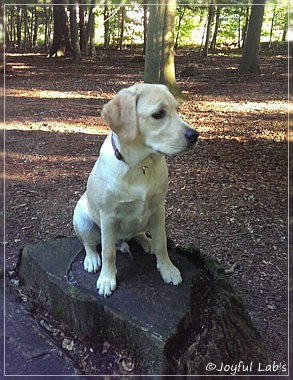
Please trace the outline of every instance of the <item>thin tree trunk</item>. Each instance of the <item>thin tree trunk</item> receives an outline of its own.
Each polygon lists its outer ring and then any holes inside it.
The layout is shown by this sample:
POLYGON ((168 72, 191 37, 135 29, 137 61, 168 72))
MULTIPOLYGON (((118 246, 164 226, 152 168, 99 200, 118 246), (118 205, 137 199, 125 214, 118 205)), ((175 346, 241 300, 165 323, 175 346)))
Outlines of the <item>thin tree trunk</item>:
POLYGON ((45 17, 45 31, 44 44, 46 51, 47 52, 48 52, 49 42, 49 17, 48 13, 49 11, 47 7, 44 7, 45 17))
POLYGON ((288 27, 288 15, 286 15, 286 17, 283 29, 282 38, 282 42, 285 42, 286 40, 287 33, 288 27))
POLYGON ((105 5, 104 8, 104 48, 109 48, 110 39, 109 30, 109 19, 110 13, 109 15, 109 10, 108 6, 105 5))
POLYGON ((250 16, 249 12, 250 8, 251 7, 247 6, 246 9, 245 23, 242 33, 242 46, 240 47, 244 48, 247 32, 249 21, 250 16))
POLYGON ((121 16, 120 31, 119 46, 119 50, 122 50, 123 42, 124 32, 124 28, 126 12, 125 6, 121 6, 121 16))
POLYGON ((181 24, 186 10, 185 6, 184 8, 180 7, 180 11, 179 15, 178 24, 177 32, 175 42, 175 48, 178 48, 179 39, 180 35, 181 24))
POLYGON ((218 31, 220 24, 220 20, 221 8, 222 8, 221 6, 217 6, 216 14, 216 18, 214 31, 213 36, 210 47, 210 49, 214 51, 216 48, 216 43, 218 31))
POLYGON ((18 47, 21 47, 21 34, 22 14, 22 6, 17 6, 16 26, 17 44, 18 47))
POLYGON ((212 1, 209 6, 208 9, 208 19, 206 31, 206 38, 204 47, 203 51, 203 55, 206 56, 208 55, 209 46, 210 42, 211 29, 213 21, 214 13, 214 2, 212 1))
POLYGON ((95 0, 91 0, 91 4, 89 12, 89 17, 87 27, 87 41, 89 41, 89 55, 92 57, 96 57, 95 40, 95 0))
POLYGON ((145 4, 143 7, 143 20, 144 32, 143 49, 143 54, 147 53, 146 52, 146 48, 147 34, 147 26, 148 22, 147 17, 147 7, 145 4))
POLYGON ((23 6, 23 13, 24 27, 24 31, 23 48, 26 53, 28 46, 28 21, 27 6, 23 6))
MULTIPOLYGON (((10 24, 10 28, 9 26, 10 32, 10 42, 11 46, 9 47, 13 47, 15 50, 16 44, 16 29, 15 12, 15 7, 12 7, 11 13, 10 24)), ((7 24, 8 26, 8 23, 7 24)))
POLYGON ((87 56, 87 35, 85 25, 85 7, 86 6, 79 4, 79 21, 80 39, 80 49, 81 53, 83 56, 87 56))
POLYGON ((241 22, 242 10, 240 10, 238 14, 238 32, 237 47, 240 48, 241 46, 241 31, 242 33, 241 26, 241 22))
POLYGON ((270 35, 269 43, 268 48, 271 48, 272 40, 273 31, 274 27, 274 23, 276 11, 276 6, 274 6, 273 15, 271 22, 270 35))
POLYGON ((38 20, 39 22, 38 15, 38 11, 37 7, 35 7, 34 14, 35 15, 33 27, 33 34, 32 45, 34 48, 37 47, 38 39, 38 20))
POLYGON ((71 43, 73 51, 73 58, 74 62, 79 62, 81 59, 81 54, 79 41, 78 36, 78 29, 77 18, 76 5, 71 5, 69 6, 70 12, 70 25, 71 43))

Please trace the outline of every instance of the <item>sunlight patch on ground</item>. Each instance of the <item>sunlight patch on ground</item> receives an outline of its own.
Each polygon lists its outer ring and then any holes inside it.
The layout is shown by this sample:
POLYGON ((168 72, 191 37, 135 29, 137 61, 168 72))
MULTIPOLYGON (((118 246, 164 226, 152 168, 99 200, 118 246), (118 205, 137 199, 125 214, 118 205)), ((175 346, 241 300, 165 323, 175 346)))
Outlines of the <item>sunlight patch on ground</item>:
POLYGON ((253 102, 249 101, 241 102, 226 101, 228 102, 218 101, 206 101, 202 102, 200 101, 196 104, 200 105, 203 104, 205 108, 207 107, 215 111, 236 112, 250 113, 252 112, 259 113, 257 112, 264 113, 269 113, 274 112, 287 113, 288 106, 286 102, 282 101, 253 102))
POLYGON ((6 89, 6 96, 13 97, 35 98, 44 99, 69 99, 73 98, 78 99, 96 99, 97 97, 96 93, 92 91, 64 91, 66 92, 55 90, 44 90, 34 89, 30 90, 26 89, 6 89))
POLYGON ((38 131, 58 133, 78 133, 96 135, 107 135, 109 132, 109 128, 103 125, 75 125, 71 123, 53 121, 52 123, 48 123, 36 122, 32 123, 28 122, 15 122, 5 123, 5 130, 11 130, 32 131, 38 131))
MULTIPOLYGON (((31 162, 49 161, 48 160, 48 154, 40 154, 36 153, 32 154, 21 154, 21 155, 17 152, 10 152, 6 153, 6 158, 9 157, 9 159, 18 161, 20 157, 21 158, 22 163, 31 162)), ((96 157, 87 155, 86 157, 82 156, 78 157, 74 156, 71 157, 66 155, 50 155, 49 158, 50 162, 63 162, 72 163, 85 162, 91 160, 91 159, 95 161, 96 157)), ((4 156, 4 154, 1 155, 4 156)))
POLYGON ((12 69, 17 70, 31 69, 32 67, 33 66, 26 65, 19 63, 13 63, 15 64, 11 65, 12 69))

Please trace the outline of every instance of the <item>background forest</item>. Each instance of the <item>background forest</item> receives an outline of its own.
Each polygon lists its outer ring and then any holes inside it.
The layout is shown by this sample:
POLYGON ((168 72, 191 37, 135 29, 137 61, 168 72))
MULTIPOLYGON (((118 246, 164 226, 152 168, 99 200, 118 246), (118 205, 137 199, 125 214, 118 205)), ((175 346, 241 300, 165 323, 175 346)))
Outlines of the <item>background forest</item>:
MULTIPOLYGON (((84 1, 71 5, 66 0, 62 0, 53 6, 38 5, 37 0, 35 5, 12 5, 6 4, 5 9, 5 41, 7 52, 19 49, 26 51, 37 49, 47 52, 51 56, 72 55, 77 62, 82 56, 96 56, 99 46, 105 49, 112 48, 116 49, 141 48, 145 53, 146 44, 147 28, 150 6, 146 5, 115 4, 111 5, 97 5, 95 1, 84 1)), ((239 5, 218 5, 213 1, 208 5, 192 4, 179 6, 179 1, 175 12, 173 41, 175 48, 188 47, 195 49, 201 54, 206 55, 210 52, 215 52, 220 48, 240 49, 244 47, 251 11, 251 4, 243 2, 239 5)), ((264 10, 261 27, 260 41, 263 47, 272 48, 275 42, 282 42, 286 40, 288 25, 288 9, 287 5, 268 1, 264 10)), ((176 5, 175 1, 169 1, 169 5, 176 5)), ((259 1, 254 3, 265 4, 259 1)))
MULTIPOLYGON (((106 48, 111 47, 120 49, 133 46, 143 46, 146 34, 147 6, 117 5, 110 6, 96 5, 95 1, 88 5, 76 5, 75 11, 63 1, 67 11, 74 13, 70 19, 70 26, 78 20, 80 48, 83 55, 89 55, 96 54, 88 48, 89 43, 106 48)), ((6 44, 8 49, 22 48, 24 50, 40 47, 48 51, 53 39, 53 28, 54 10, 52 6, 41 6, 26 5, 6 5, 6 44)), ((212 25, 209 37, 210 48, 214 49, 218 46, 243 47, 245 39, 250 12, 250 6, 248 5, 236 6, 211 5, 212 11, 210 15, 212 25)), ((189 46, 202 49, 206 39, 209 14, 209 10, 207 6, 184 5, 177 8, 175 27, 175 47, 189 46)), ((285 41, 288 27, 287 7, 268 2, 265 10, 261 35, 261 42, 267 42, 269 46, 275 41, 285 41)), ((59 12, 55 8, 55 13, 59 12)))
POLYGON ((25 52, 33 50, 44 51, 49 57, 72 56, 75 63, 88 56, 95 58, 103 55, 102 50, 113 49, 139 49, 145 56, 144 82, 166 84, 176 97, 180 97, 180 91, 176 84, 175 61, 175 50, 184 47, 188 47, 203 56, 225 49, 234 50, 239 49, 243 56, 238 69, 244 73, 261 73, 258 59, 260 44, 266 50, 277 49, 275 45, 286 41, 288 25, 288 7, 279 4, 253 0, 252 4, 218 5, 213 1, 206 5, 181 4, 175 0, 160 1, 150 4, 137 5, 115 4, 98 5, 92 0, 88 4, 81 2, 71 4, 64 0, 54 5, 5 5, 5 44, 7 51, 21 50, 25 52))

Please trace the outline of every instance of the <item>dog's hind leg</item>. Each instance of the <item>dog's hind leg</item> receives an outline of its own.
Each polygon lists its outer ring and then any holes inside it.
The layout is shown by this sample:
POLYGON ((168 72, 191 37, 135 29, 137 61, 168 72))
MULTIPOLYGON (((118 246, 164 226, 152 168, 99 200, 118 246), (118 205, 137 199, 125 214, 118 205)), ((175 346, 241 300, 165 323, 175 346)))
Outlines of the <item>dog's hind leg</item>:
POLYGON ((86 256, 84 260, 84 268, 87 272, 92 273, 97 272, 101 265, 101 260, 100 256, 97 251, 97 245, 100 244, 101 239, 101 235, 99 226, 93 222, 89 215, 85 211, 79 201, 74 211, 73 222, 75 232, 77 236, 82 242, 84 246, 86 252, 86 256))
POLYGON ((133 238, 143 249, 146 253, 154 254, 154 247, 153 242, 151 238, 147 237, 145 233, 140 233, 133 238))

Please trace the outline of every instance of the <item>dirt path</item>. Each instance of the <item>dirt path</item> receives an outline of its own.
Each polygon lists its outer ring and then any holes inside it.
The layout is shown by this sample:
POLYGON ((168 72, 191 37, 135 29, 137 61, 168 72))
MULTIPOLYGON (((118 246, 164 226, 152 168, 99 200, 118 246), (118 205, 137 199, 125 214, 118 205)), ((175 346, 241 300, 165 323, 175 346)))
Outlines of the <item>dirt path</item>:
MULTIPOLYGON (((287 59, 283 56, 261 58, 262 73, 259 77, 239 76, 236 70, 239 58, 232 56, 215 56, 204 58, 182 52, 176 57, 178 74, 188 62, 197 63, 199 74, 195 77, 179 77, 178 82, 187 99, 179 110, 186 120, 200 132, 201 140, 197 149, 186 155, 168 159, 170 182, 167 200, 167 232, 169 237, 180 245, 197 244, 203 253, 213 256, 227 269, 231 269, 230 279, 247 303, 252 318, 267 340, 272 352, 272 359, 281 362, 287 359, 287 139, 287 59)), ((133 52, 107 52, 95 62, 86 61, 76 66, 66 59, 48 60, 42 55, 8 55, 8 64, 12 68, 6 79, 6 232, 6 263, 8 274, 12 275, 19 251, 25 244, 62 235, 69 236, 73 234, 71 219, 74 206, 85 188, 88 175, 98 154, 99 148, 108 130, 100 117, 102 106, 117 90, 143 80, 143 62, 133 62, 133 52)))

